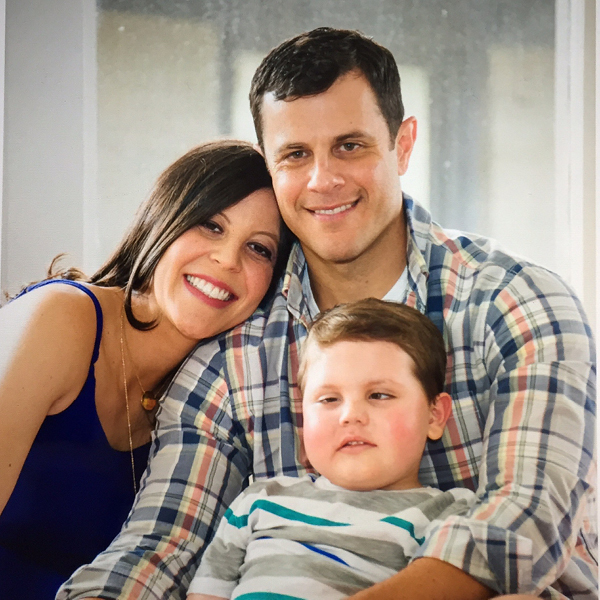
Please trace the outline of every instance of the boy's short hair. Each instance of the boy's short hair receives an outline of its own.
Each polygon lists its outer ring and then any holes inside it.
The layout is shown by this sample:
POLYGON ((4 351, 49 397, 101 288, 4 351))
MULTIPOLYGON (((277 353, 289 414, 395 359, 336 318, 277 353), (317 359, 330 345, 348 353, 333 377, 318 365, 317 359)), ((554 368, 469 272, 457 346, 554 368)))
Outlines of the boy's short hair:
POLYGON ((249 96, 252 115, 259 144, 263 147, 262 103, 265 95, 272 92, 277 100, 294 100, 298 98, 317 95, 328 90, 338 78, 352 71, 357 71, 363 74, 373 91, 379 108, 387 124, 392 146, 404 116, 399 74, 396 62, 390 51, 358 31, 319 27, 282 42, 265 57, 253 77, 249 96))
POLYGON ((341 304, 320 314, 310 327, 308 337, 303 347, 298 376, 299 387, 303 391, 309 348, 314 344, 326 347, 342 341, 381 341, 393 343, 409 355, 414 364, 414 374, 421 384, 429 402, 433 402, 438 394, 444 391, 446 365, 446 355, 443 337, 432 321, 415 309, 405 305, 371 298, 367 298, 356 302, 341 304))

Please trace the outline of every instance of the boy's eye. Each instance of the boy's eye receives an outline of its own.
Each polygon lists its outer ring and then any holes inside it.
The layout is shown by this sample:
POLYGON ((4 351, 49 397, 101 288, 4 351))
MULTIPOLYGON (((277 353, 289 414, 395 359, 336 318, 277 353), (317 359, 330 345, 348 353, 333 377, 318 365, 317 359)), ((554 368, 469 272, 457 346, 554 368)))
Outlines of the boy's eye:
POLYGON ((378 400, 382 400, 389 399, 393 397, 391 394, 388 394, 380 392, 374 392, 369 395, 370 400, 371 399, 378 400))
POLYGON ((323 397, 319 399, 319 402, 323 404, 330 404, 338 401, 338 398, 336 397, 323 397))
POLYGON ((255 242, 248 243, 248 245, 253 252, 262 257, 270 261, 273 259, 273 253, 270 249, 263 245, 259 243, 255 242))

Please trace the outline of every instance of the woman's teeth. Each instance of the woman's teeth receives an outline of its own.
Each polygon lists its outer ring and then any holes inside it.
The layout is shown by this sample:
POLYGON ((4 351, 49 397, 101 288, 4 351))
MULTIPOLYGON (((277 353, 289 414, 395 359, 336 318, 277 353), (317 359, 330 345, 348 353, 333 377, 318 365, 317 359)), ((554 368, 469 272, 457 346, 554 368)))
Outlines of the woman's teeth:
POLYGON ((226 290, 220 288, 207 281, 197 277, 186 275, 187 281, 194 287, 210 298, 224 301, 228 301, 232 296, 232 294, 226 290))

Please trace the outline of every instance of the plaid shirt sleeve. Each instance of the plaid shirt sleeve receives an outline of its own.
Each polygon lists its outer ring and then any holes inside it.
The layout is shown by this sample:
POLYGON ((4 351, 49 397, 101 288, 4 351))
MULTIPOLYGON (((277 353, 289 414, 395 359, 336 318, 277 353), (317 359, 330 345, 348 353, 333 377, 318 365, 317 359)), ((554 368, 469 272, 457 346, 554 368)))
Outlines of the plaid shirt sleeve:
POLYGON ((224 511, 246 483, 251 462, 251 451, 248 446, 241 417, 232 413, 229 392, 223 374, 226 358, 222 337, 205 345, 185 362, 166 396, 161 402, 158 427, 148 468, 132 511, 121 533, 106 551, 99 555, 92 563, 79 569, 58 593, 57 600, 71 600, 90 597, 139 599, 184 598, 205 545, 212 538, 224 511))
MULTIPOLYGON (((489 411, 484 424, 483 447, 476 504, 467 515, 451 517, 435 530, 421 549, 420 556, 435 557, 455 565, 499 593, 535 593, 547 598, 597 598, 597 538, 584 515, 595 515, 595 367, 594 344, 580 304, 572 292, 555 276, 540 268, 528 266, 519 270, 505 286, 491 286, 482 279, 478 287, 496 288, 481 319, 482 340, 477 354, 489 378, 489 411), (575 554, 581 555, 576 567, 570 559, 575 554), (581 589, 581 580, 590 582, 589 589, 581 589)), ((475 291, 469 301, 474 303, 479 294, 479 308, 486 305, 482 294, 475 291)))

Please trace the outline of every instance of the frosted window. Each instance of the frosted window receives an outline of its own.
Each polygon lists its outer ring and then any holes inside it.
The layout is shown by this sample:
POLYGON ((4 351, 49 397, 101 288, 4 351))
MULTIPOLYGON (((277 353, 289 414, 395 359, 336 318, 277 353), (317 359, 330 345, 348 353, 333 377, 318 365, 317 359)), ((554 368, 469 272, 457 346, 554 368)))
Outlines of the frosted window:
POLYGON ((409 171, 402 181, 403 188, 430 209, 435 220, 446 226, 493 236, 515 252, 555 269, 554 116, 554 2, 546 0, 368 0, 308 0, 289 2, 278 0, 211 1, 207 0, 100 0, 98 4, 98 165, 100 234, 103 258, 113 246, 155 178, 174 158, 199 142, 217 137, 254 138, 247 102, 248 85, 256 65, 273 46, 289 36, 322 25, 359 29, 392 50, 399 65, 407 114, 418 116, 419 136, 409 171))

